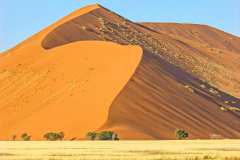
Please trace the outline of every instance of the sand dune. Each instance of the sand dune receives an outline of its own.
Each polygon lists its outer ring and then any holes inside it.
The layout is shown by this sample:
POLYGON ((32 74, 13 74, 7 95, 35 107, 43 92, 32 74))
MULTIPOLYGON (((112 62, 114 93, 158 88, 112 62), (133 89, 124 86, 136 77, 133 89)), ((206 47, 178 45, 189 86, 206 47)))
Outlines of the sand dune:
POLYGON ((143 58, 134 75, 115 100, 111 106, 108 120, 104 127, 111 128, 127 139, 149 139, 149 135, 153 139, 175 139, 174 132, 176 128, 183 128, 189 131, 191 140, 197 138, 206 139, 211 138, 212 135, 221 135, 222 137, 235 138, 240 136, 240 130, 238 126, 240 125, 239 117, 230 112, 223 112, 220 108, 223 104, 213 96, 209 95, 208 91, 211 87, 208 86, 203 82, 196 79, 187 73, 165 61, 158 56, 145 51, 143 58), (131 130, 127 132, 128 129, 123 130, 115 128, 117 126, 127 126, 131 130), (129 135, 132 129, 135 129, 135 135, 129 135), (204 85, 205 89, 200 88, 204 85), (136 135, 137 132, 140 135, 136 135))
POLYGON ((143 23, 143 25, 148 27, 156 31, 164 33, 173 36, 184 39, 186 39, 194 41, 205 44, 211 47, 217 48, 234 52, 239 54, 240 50, 239 44, 240 42, 240 38, 212 27, 211 26, 194 24, 188 24, 168 23, 143 23))
POLYGON ((204 67, 197 66, 192 72, 200 72, 198 73, 193 73, 200 78, 221 89, 237 97, 240 97, 240 74, 238 70, 240 66, 240 38, 236 36, 229 34, 215 28, 208 26, 204 25, 188 24, 166 23, 143 23, 143 25, 148 27, 156 31, 161 33, 166 34, 190 47, 195 50, 194 52, 201 55, 193 55, 197 57, 201 58, 204 62, 200 62, 204 67))
POLYGON ((86 132, 97 130, 112 130, 117 132, 121 139, 173 139, 175 128, 185 128, 190 134, 190 138, 210 138, 212 134, 220 135, 225 138, 240 138, 239 115, 240 100, 232 96, 240 97, 239 72, 235 66, 239 66, 239 38, 205 26, 191 26, 191 33, 188 24, 182 28, 180 24, 140 24, 132 22, 116 14, 101 6, 96 4, 78 10, 58 21, 11 49, 0 55, 0 139, 9 140, 15 134, 19 135, 25 132, 31 134, 33 140, 41 140, 44 133, 51 131, 64 131, 67 140, 76 137, 82 140, 86 132), (221 38, 226 40, 233 39, 227 44, 223 41, 217 41, 221 38), (199 34, 201 36, 193 36, 192 32, 199 34))
MULTIPOLYGON (((158 24, 147 23, 140 24, 134 23, 98 5, 97 5, 89 13, 78 16, 74 16, 67 21, 62 20, 59 22, 66 22, 59 25, 43 39, 42 44, 44 48, 48 49, 77 41, 86 40, 98 40, 111 41, 122 44, 131 44, 138 45, 154 53, 161 55, 164 59, 173 64, 180 67, 184 70, 203 80, 225 92, 227 92, 239 98, 240 96, 240 74, 238 69, 240 66, 240 57, 239 53, 240 47, 240 38, 231 35, 210 27, 202 25, 158 24)), ((72 14, 77 15, 78 11, 72 14)))
POLYGON ((17 55, 7 55, 1 59, 0 72, 1 107, 0 112, 1 117, 0 126, 1 139, 10 139, 13 134, 20 135, 25 132, 32 134, 32 139, 42 139, 43 134, 50 131, 64 131, 67 137, 65 138, 82 137, 90 130, 95 130, 103 124, 106 120, 110 104, 132 75, 141 58, 141 48, 133 46, 123 46, 108 42, 92 42, 79 42, 49 50, 41 50, 36 47, 28 46, 17 53, 17 55))

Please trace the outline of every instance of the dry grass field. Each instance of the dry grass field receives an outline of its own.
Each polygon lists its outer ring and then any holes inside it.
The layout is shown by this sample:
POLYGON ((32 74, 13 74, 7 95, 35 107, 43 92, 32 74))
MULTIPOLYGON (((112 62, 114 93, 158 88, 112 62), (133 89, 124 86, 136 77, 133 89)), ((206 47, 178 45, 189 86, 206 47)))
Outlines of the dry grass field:
POLYGON ((107 141, 109 142, 103 141, 65 141, 47 142, 41 141, 37 142, 35 141, 23 142, 19 141, 11 142, 0 142, 0 160, 83 160, 87 159, 92 160, 123 160, 179 160, 177 159, 186 160, 213 160, 217 159, 224 160, 240 160, 240 140, 185 140, 187 141, 181 140, 183 141, 107 141))

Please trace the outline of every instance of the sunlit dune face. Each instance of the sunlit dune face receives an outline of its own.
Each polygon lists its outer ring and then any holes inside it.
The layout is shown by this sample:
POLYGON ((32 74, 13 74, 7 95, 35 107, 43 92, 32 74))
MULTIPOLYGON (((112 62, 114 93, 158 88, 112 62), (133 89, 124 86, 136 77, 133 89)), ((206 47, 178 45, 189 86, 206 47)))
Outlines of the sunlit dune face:
MULTIPOLYGON (((24 132, 31 134, 33 139, 41 139, 44 133, 50 131, 63 131, 68 138, 76 137, 83 138, 88 131, 92 131, 98 129, 107 119, 109 107, 113 100, 128 81, 134 72, 141 58, 141 48, 134 46, 123 46, 112 43, 104 42, 87 42, 80 42, 67 45, 53 49, 44 51, 35 49, 33 50, 27 47, 21 50, 23 57, 20 52, 18 57, 14 56, 6 57, 9 65, 0 66, 1 74, 1 91, 2 95, 0 103, 1 107, 0 113, 1 117, 0 128, 1 138, 7 139, 13 134, 19 135, 24 132), (33 54, 31 61, 26 62, 24 55, 28 54, 29 59, 33 54), (39 55, 36 57, 33 55, 39 55)), ((6 60, 2 57, 2 61, 6 60)))

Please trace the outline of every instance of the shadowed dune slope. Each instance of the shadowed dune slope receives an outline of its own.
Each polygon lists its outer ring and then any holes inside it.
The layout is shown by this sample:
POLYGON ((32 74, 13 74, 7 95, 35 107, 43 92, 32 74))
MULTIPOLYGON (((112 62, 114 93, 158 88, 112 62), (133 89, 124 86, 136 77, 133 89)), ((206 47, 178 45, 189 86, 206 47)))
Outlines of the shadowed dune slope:
POLYGON ((42 50, 36 46, 22 46, 21 51, 13 55, 6 55, 0 59, 0 93, 1 97, 0 102, 0 139, 9 140, 14 133, 19 136, 25 132, 31 134, 33 140, 40 140, 44 134, 50 131, 63 131, 66 135, 66 139, 76 138, 83 138, 88 131, 97 129, 106 121, 109 108, 113 100, 127 82, 134 72, 141 58, 141 48, 134 46, 123 46, 108 42, 90 42, 79 42, 67 45, 50 50, 42 50))
POLYGON ((103 128, 111 128, 127 139, 175 139, 174 131, 178 128, 186 129, 190 134, 190 139, 201 138, 207 139, 215 135, 220 135, 226 138, 240 138, 240 127, 239 115, 232 112, 225 112, 220 109, 224 104, 214 97, 207 93, 210 87, 203 82, 198 80, 187 73, 165 61, 158 56, 148 52, 144 52, 143 58, 134 75, 126 86, 114 101, 110 109, 109 117, 107 122, 103 128), (135 130, 135 134, 130 134, 133 129, 135 130), (205 86, 204 89, 198 86, 205 86))
POLYGON ((146 27, 148 27, 157 32, 168 35, 182 43, 189 46, 196 51, 194 53, 201 53, 204 57, 207 63, 207 64, 202 63, 204 66, 197 66, 192 72, 196 72, 200 71, 200 74, 205 72, 206 74, 199 77, 203 80, 205 80, 216 87, 225 91, 239 98, 240 88, 240 74, 238 69, 240 66, 240 56, 239 58, 240 50, 240 38, 212 27, 206 25, 190 24, 166 23, 141 23, 146 27))

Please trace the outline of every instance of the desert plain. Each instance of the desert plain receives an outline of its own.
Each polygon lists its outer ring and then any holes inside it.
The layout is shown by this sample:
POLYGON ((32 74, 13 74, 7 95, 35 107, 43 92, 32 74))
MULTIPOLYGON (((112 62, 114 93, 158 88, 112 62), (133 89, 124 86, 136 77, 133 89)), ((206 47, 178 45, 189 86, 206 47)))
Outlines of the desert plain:
POLYGON ((0 159, 3 160, 86 160, 134 160, 240 160, 240 140, 177 140, 163 140, 161 141, 89 141, 77 141, 73 142, 69 141, 65 141, 47 142, 42 141, 20 142, 22 141, 14 142, 0 142, 0 159))

